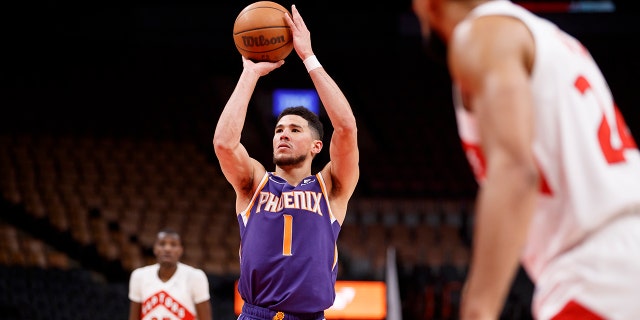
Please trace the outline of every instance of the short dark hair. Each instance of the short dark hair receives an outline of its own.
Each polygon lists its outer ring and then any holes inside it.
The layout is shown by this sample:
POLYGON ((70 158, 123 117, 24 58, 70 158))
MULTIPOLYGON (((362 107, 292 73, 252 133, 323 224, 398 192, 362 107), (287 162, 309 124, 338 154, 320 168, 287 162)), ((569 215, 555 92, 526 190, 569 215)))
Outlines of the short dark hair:
POLYGON ((286 115, 295 115, 299 116, 308 121, 309 126, 317 133, 319 140, 322 140, 324 135, 323 125, 318 116, 318 115, 311 111, 307 108, 303 106, 293 106, 295 107, 290 107, 283 109, 275 122, 279 122, 282 117, 286 115))
POLYGON ((164 227, 157 232, 157 237, 159 237, 161 233, 162 233, 176 237, 180 239, 181 238, 179 232, 176 230, 170 227, 164 227))

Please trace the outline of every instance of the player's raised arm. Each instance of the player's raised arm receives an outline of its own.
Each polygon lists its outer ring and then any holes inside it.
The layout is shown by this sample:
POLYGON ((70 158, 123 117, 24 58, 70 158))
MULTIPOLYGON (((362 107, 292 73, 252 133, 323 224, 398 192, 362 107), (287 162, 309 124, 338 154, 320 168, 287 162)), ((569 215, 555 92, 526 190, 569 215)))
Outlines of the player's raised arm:
POLYGON ((243 196, 248 196, 253 190, 256 176, 261 177, 265 171, 264 167, 250 156, 245 148, 240 142, 249 103, 259 78, 279 67, 283 64, 283 60, 274 63, 268 62, 255 63, 243 57, 243 70, 234 90, 226 104, 218 120, 214 135, 213 142, 214 149, 223 173, 238 195, 239 199, 243 196))
POLYGON ((295 51, 303 61, 312 80, 334 129, 329 148, 330 160, 322 171, 323 175, 328 178, 329 195, 337 209, 334 213, 340 222, 343 221, 347 203, 354 191, 359 177, 359 153, 357 141, 357 128, 356 121, 349 102, 337 84, 322 66, 314 54, 311 44, 310 32, 295 5, 292 5, 292 16, 287 16, 287 20, 292 30, 295 51))

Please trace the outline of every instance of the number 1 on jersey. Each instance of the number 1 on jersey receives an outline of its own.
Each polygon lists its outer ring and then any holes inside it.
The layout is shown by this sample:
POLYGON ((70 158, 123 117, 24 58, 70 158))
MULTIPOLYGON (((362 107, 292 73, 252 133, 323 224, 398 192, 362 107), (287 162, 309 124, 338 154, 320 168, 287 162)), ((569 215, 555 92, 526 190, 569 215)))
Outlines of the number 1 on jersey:
POLYGON ((283 239, 283 255, 287 256, 291 256, 292 254, 292 223, 293 217, 290 215, 284 214, 283 216, 284 220, 283 239))

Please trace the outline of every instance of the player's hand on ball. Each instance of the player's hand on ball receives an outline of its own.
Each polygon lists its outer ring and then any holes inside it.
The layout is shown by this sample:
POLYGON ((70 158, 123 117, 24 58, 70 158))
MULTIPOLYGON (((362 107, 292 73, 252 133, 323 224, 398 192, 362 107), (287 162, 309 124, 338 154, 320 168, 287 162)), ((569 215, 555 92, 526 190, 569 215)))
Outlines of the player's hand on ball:
POLYGON ((260 62, 255 62, 242 56, 243 66, 244 69, 250 70, 254 72, 260 76, 264 76, 283 65, 285 61, 281 60, 276 62, 266 62, 268 61, 260 62))

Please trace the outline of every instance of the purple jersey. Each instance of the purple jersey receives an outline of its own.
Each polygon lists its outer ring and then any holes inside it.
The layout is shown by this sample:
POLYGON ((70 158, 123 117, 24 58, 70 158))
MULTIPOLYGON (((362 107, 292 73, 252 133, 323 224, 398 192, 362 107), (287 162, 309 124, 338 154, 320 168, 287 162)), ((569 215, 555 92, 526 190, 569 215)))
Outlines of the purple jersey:
POLYGON ((238 215, 241 239, 239 292, 245 302, 273 310, 294 313, 312 313, 325 310, 332 306, 335 298, 335 283, 337 275, 337 248, 336 243, 341 226, 330 211, 324 180, 320 173, 303 179, 297 186, 289 185, 286 180, 271 173, 266 173, 247 208, 238 215))

